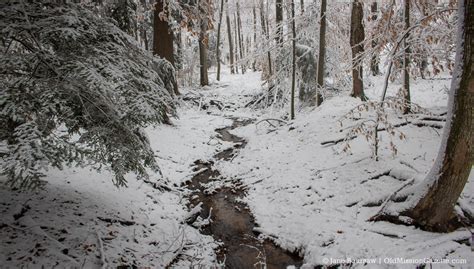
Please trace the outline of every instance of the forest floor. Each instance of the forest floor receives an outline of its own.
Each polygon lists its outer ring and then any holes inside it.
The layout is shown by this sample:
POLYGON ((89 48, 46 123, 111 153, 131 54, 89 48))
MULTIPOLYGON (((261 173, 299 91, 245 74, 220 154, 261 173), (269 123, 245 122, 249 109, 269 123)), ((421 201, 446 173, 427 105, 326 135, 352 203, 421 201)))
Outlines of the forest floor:
MULTIPOLYGON (((414 227, 366 221, 380 210, 387 198, 409 180, 421 181, 436 157, 442 133, 442 115, 446 110, 446 90, 449 86, 449 79, 419 80, 412 83, 412 100, 428 110, 435 120, 423 120, 419 114, 405 120, 392 114, 389 118, 394 123, 408 123, 398 128, 407 138, 403 140, 393 139, 398 152, 395 156, 390 149, 391 137, 381 131, 379 162, 373 159, 370 145, 362 138, 351 139, 349 152, 343 152, 345 142, 321 145, 325 141, 342 139, 352 121, 341 127, 338 120, 361 101, 345 96, 332 97, 316 109, 298 109, 296 120, 283 123, 264 119, 279 118, 286 113, 275 109, 257 110, 243 107, 261 91, 260 73, 249 72, 244 75, 224 74, 221 82, 213 82, 210 87, 196 90, 184 90, 178 116, 171 126, 149 127, 147 131, 166 182, 154 184, 159 175, 154 175, 150 182, 137 181, 133 175, 128 175, 128 188, 117 188, 112 185, 112 175, 106 170, 98 172, 85 168, 71 167, 61 171, 51 169, 42 188, 32 192, 21 192, 0 187, 0 254, 1 268, 71 267, 86 268, 129 266, 156 268, 201 266, 205 268, 225 263, 231 268, 237 267, 235 254, 244 249, 254 249, 260 255, 255 264, 267 264, 269 268, 282 268, 290 264, 311 268, 318 265, 352 262, 352 267, 414 267, 400 262, 419 263, 420 259, 448 259, 454 267, 470 267, 474 261, 470 231, 464 228, 451 233, 439 234, 422 231, 414 227), (232 228, 243 226, 236 238, 232 228), (243 243, 238 240, 244 237, 252 239, 243 243)), ((472 174, 456 208, 459 212, 474 215, 474 178, 472 174)), ((369 78, 367 95, 372 98, 380 95, 381 78, 369 78)), ((446 268, 450 264, 434 264, 432 268, 446 268)), ((396 84, 389 89, 392 93, 397 88, 396 84)))

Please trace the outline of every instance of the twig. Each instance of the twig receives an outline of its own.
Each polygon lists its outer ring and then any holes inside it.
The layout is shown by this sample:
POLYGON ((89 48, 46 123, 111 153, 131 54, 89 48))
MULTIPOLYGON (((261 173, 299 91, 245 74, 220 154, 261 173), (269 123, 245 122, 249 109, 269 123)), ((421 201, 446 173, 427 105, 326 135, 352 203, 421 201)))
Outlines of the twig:
POLYGON ((102 266, 101 268, 103 269, 107 268, 106 256, 105 255, 103 244, 103 242, 99 234, 99 232, 96 232, 98 239, 99 245, 99 249, 101 258, 102 266))
POLYGON ((270 121, 275 121, 279 122, 283 124, 287 124, 287 122, 283 120, 275 118, 270 118, 266 119, 263 119, 257 122, 256 125, 257 125, 262 122, 266 121, 267 122, 271 125, 275 127, 270 121))

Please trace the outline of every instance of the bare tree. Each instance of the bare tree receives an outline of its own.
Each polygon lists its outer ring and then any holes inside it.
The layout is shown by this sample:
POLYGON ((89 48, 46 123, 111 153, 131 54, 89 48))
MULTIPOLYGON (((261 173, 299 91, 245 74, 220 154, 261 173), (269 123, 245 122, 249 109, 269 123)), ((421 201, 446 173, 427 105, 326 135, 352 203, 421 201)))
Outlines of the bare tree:
MULTIPOLYGON (((410 111, 410 88, 409 59, 409 55, 410 51, 409 46, 407 41, 409 37, 409 33, 407 33, 407 37, 404 40, 404 48, 403 71, 403 90, 402 95, 403 93, 404 104, 403 113, 407 115, 410 111)), ((404 0, 404 14, 405 32, 410 28, 410 0, 404 0)))
POLYGON ((283 24, 282 25, 283 19, 283 6, 282 4, 283 0, 276 0, 275 5, 276 15, 275 20, 276 18, 276 33, 277 31, 276 40, 278 44, 284 43, 283 42, 283 28, 282 30, 283 24))
POLYGON ((236 2, 237 12, 237 23, 236 21, 237 33, 238 37, 236 38, 236 42, 238 39, 239 50, 240 54, 240 58, 242 62, 241 68, 242 72, 242 74, 244 74, 246 70, 245 64, 243 62, 244 55, 243 46, 242 42, 243 44, 242 38, 243 40, 242 33, 242 29, 240 13, 240 8, 239 1, 236 2))
POLYGON ((209 85, 208 72, 208 62, 207 58, 208 54, 208 36, 207 32, 208 28, 208 13, 209 5, 208 0, 200 0, 199 3, 200 22, 199 43, 200 68, 200 85, 205 86, 209 85))
POLYGON ((323 98, 321 92, 324 86, 325 59, 326 51, 326 15, 327 1, 323 0, 321 2, 320 24, 319 41, 319 52, 318 56, 317 77, 317 84, 316 105, 318 106, 322 104, 323 98))
POLYGON ((228 4, 228 0, 225 1, 226 5, 226 20, 228 36, 229 48, 229 58, 231 71, 231 75, 235 73, 234 64, 234 50, 232 36, 231 24, 229 10, 228 4))
MULTIPOLYGON (((253 22, 254 40, 254 45, 256 48, 257 44, 257 20, 256 5, 254 0, 252 8, 253 18, 253 22)), ((252 69, 255 73, 256 69, 257 71, 256 66, 256 61, 255 58, 252 64, 252 69)))
MULTIPOLYGON (((370 64, 370 68, 373 76, 376 76, 380 74, 379 65, 379 61, 377 53, 374 52, 376 51, 373 51, 370 64)), ((375 0, 371 5, 371 10, 372 16, 371 14, 371 19, 373 22, 377 20, 378 16, 377 17, 378 8, 378 4, 375 0)), ((376 38, 373 38, 371 44, 373 50, 375 49, 377 45, 377 41, 376 38)))
POLYGON ((216 55, 217 67, 217 81, 220 81, 221 61, 220 49, 221 37, 221 27, 223 14, 224 0, 221 0, 219 12, 219 17, 217 33, 216 55))
POLYGON ((363 81, 363 70, 361 56, 364 50, 363 43, 365 36, 364 31, 364 27, 362 23, 363 17, 363 8, 362 3, 356 0, 352 3, 351 18, 350 43, 352 50, 352 71, 353 87, 352 91, 351 96, 360 98, 364 101, 366 98, 364 94, 363 81))
POLYGON ((294 0, 291 0, 291 16, 292 26, 291 24, 292 32, 292 74, 291 95, 290 105, 291 104, 290 118, 293 119, 295 118, 295 101, 296 69, 296 32, 295 11, 295 5, 294 0))
MULTIPOLYGON (((260 8, 261 26, 262 30, 267 39, 269 39, 269 30, 266 25, 265 13, 264 6, 264 1, 262 0, 260 0, 260 8)), ((268 66, 268 75, 271 76, 272 74, 272 65, 271 54, 270 50, 267 50, 268 66)))
MULTIPOLYGON (((239 62, 239 43, 238 34, 237 17, 235 12, 234 14, 234 31, 235 49, 235 61, 236 63, 239 62)), ((239 70, 237 64, 235 69, 237 74, 239 73, 239 70)))

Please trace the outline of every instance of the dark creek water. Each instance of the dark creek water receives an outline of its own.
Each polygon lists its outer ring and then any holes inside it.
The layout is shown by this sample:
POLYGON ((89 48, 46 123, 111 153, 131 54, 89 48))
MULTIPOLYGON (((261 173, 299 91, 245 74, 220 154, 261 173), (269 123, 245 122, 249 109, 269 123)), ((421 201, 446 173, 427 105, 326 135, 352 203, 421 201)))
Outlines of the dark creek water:
MULTIPOLYGON (((205 187, 200 184, 204 183, 208 183, 219 179, 220 173, 214 167, 212 161, 207 162, 199 160, 195 162, 195 171, 202 171, 195 175, 187 185, 189 189, 194 192, 190 195, 194 198, 189 206, 191 208, 202 202, 202 210, 199 215, 203 218, 207 218, 209 214, 210 208, 212 208, 211 218, 212 220, 211 224, 202 228, 202 233, 213 236, 217 240, 223 242, 223 246, 217 251, 219 261, 224 261, 226 268, 285 268, 290 265, 301 266, 302 262, 302 258, 297 255, 286 251, 280 248, 273 243, 267 240, 262 241, 257 239, 258 235, 254 230, 256 226, 251 213, 243 203, 237 202, 238 198, 242 198, 245 194, 245 189, 242 187, 227 187, 221 188, 212 193, 205 193, 205 187)), ((216 130, 220 135, 221 140, 235 143, 234 148, 228 149, 218 153, 214 157, 219 160, 229 161, 238 153, 238 149, 245 147, 247 141, 237 136, 233 135, 228 131, 233 129, 251 123, 248 121, 234 120, 232 126, 216 130)))

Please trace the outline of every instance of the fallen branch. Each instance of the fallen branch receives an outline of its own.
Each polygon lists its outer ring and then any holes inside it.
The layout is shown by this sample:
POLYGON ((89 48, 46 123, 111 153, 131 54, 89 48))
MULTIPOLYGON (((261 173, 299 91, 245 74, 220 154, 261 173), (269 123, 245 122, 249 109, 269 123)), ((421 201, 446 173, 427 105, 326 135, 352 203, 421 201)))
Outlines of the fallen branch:
MULTIPOLYGON (((406 126, 411 124, 417 127, 430 127, 436 129, 442 129, 444 126, 442 124, 426 122, 419 120, 414 120, 412 121, 408 121, 396 124, 395 124, 391 127, 396 128, 406 126)), ((330 140, 324 141, 319 144, 323 145, 335 145, 342 142, 352 140, 358 137, 359 136, 353 136, 349 137, 345 137, 332 140, 330 140)), ((382 127, 384 128, 379 128, 378 127, 377 132, 387 131, 387 127, 382 127)))
MULTIPOLYGON (((386 214, 385 213, 385 209, 388 204, 390 201, 394 201, 399 192, 404 189, 408 186, 413 184, 415 181, 415 179, 413 179, 404 184, 392 194, 384 201, 380 210, 377 214, 369 219, 369 221, 375 221, 382 220, 386 218, 390 218, 390 216, 386 214)), ((409 223, 405 223, 401 221, 403 220, 399 220, 399 223, 402 224, 411 224, 409 223)))
POLYGON ((131 226, 136 224, 136 222, 127 220, 115 219, 100 217, 96 217, 100 220, 111 224, 116 223, 118 223, 124 226, 131 226))
POLYGON ((99 244, 100 258, 101 256, 102 267, 100 268, 104 269, 108 267, 108 265, 106 261, 106 258, 103 245, 103 242, 99 234, 99 232, 96 232, 98 239, 99 244))
POLYGON ((256 127, 259 123, 263 122, 267 122, 267 123, 275 128, 277 127, 270 122, 271 121, 275 121, 283 124, 287 124, 287 122, 283 120, 275 118, 269 118, 267 119, 263 119, 257 122, 256 125, 256 127))
POLYGON ((385 171, 377 174, 367 179, 361 181, 360 184, 362 184, 368 181, 378 179, 383 176, 389 176, 391 171, 391 169, 386 171, 385 171))

